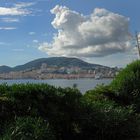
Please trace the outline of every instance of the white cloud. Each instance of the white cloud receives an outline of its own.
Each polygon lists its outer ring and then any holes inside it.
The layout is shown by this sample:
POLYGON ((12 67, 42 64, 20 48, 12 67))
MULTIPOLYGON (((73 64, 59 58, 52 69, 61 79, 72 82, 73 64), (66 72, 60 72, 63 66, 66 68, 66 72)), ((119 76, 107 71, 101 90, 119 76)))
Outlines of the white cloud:
POLYGON ((0 21, 10 23, 15 22, 19 22, 19 20, 20 19, 16 18, 4 17, 6 18, 1 18, 0 21))
POLYGON ((27 2, 25 3, 21 2, 23 3, 18 3, 11 7, 0 7, 0 16, 24 16, 28 15, 32 13, 31 11, 26 8, 30 6, 31 6, 35 3, 29 3, 27 2))
POLYGON ((29 7, 35 4, 34 2, 20 2, 18 3, 17 4, 16 2, 15 7, 20 8, 29 7))
POLYGON ((15 27, 0 27, 0 30, 14 30, 18 28, 15 27))
POLYGON ((36 40, 33 40, 33 43, 38 43, 40 41, 36 40))
POLYGON ((109 11, 105 9, 101 9, 97 8, 89 15, 85 16, 75 11, 73 11, 66 7, 57 5, 51 11, 52 14, 55 14, 55 18, 52 22, 52 26, 57 30, 58 30, 58 33, 54 35, 53 39, 52 39, 51 43, 47 42, 42 43, 39 47, 40 50, 46 52, 48 55, 53 56, 65 56, 86 57, 98 57, 110 55, 112 54, 125 52, 130 49, 131 45, 130 40, 131 36, 129 32, 129 26, 128 28, 129 20, 129 19, 123 16, 109 11))
POLYGON ((10 44, 5 42, 0 42, 0 46, 6 46, 10 44))
POLYGON ((35 35, 37 33, 33 32, 29 32, 29 35, 35 35))

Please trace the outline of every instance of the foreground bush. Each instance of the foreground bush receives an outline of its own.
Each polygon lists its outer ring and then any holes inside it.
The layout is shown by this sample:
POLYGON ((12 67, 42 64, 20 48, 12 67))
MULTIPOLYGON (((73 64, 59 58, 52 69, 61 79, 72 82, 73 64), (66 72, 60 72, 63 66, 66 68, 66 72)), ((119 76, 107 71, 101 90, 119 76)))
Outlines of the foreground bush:
POLYGON ((83 100, 85 107, 84 116, 83 114, 82 119, 85 121, 81 121, 82 127, 82 132, 83 130, 82 136, 84 133, 84 138, 88 137, 89 140, 93 139, 98 140, 121 140, 138 137, 140 134, 140 118, 139 114, 136 114, 134 109, 133 106, 122 107, 112 99, 109 95, 109 94, 113 94, 109 86, 102 86, 104 85, 96 87, 94 90, 89 91, 84 95, 83 100))
POLYGON ((56 139, 49 125, 49 123, 48 123, 42 119, 40 118, 36 118, 26 117, 24 118, 17 118, 16 121, 7 128, 5 133, 3 137, 4 140, 56 140, 56 139))
POLYGON ((29 116, 33 118, 37 117, 41 117, 44 120, 48 120, 54 131, 57 138, 58 139, 68 139, 73 138, 75 131, 73 131, 73 125, 75 121, 77 114, 80 99, 82 95, 77 89, 65 88, 66 89, 52 87, 46 84, 21 84, 9 86, 4 84, 0 86, 1 91, 0 102, 0 112, 1 110, 0 118, 1 134, 5 133, 4 132, 4 124, 9 124, 16 121, 15 118, 20 117, 25 118, 29 116))
POLYGON ((135 106, 137 111, 139 112, 140 110, 140 61, 136 61, 130 64, 118 74, 116 78, 115 78, 111 84, 111 87, 114 92, 116 97, 121 104, 126 105, 133 105, 135 106))

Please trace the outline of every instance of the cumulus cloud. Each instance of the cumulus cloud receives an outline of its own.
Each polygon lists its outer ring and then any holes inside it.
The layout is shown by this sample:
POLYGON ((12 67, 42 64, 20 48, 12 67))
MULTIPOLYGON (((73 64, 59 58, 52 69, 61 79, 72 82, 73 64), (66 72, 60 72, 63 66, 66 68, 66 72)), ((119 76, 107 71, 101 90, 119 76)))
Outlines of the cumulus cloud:
POLYGON ((24 16, 28 15, 32 13, 31 11, 26 8, 30 6, 31 6, 35 3, 21 2, 19 3, 18 3, 11 7, 0 7, 0 16, 24 16))
POLYGON ((66 7, 57 5, 51 11, 52 14, 55 14, 55 18, 52 22, 52 26, 58 31, 53 37, 53 38, 51 42, 46 42, 42 43, 39 47, 40 50, 46 52, 48 55, 53 56, 65 56, 86 57, 96 57, 105 56, 113 54, 120 52, 124 52, 128 50, 130 48, 131 44, 129 40, 130 40, 131 36, 129 32, 129 18, 123 16, 109 11, 105 9, 101 9, 97 8, 89 15, 85 16, 75 11, 73 11, 66 7))
POLYGON ((0 30, 14 30, 18 28, 15 27, 0 27, 0 30))

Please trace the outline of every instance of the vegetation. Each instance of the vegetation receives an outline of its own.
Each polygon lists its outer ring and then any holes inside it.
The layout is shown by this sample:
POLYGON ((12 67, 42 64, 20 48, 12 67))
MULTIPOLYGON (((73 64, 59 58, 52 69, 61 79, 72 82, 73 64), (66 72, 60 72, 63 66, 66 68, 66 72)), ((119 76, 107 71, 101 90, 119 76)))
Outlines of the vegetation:
POLYGON ((111 84, 111 87, 114 92, 115 98, 118 102, 125 106, 128 105, 133 105, 136 109, 137 112, 140 112, 140 60, 139 62, 138 60, 130 64, 118 74, 116 78, 115 78, 111 84))
POLYGON ((55 136, 52 131, 48 123, 41 118, 33 118, 29 117, 25 117, 23 118, 17 118, 13 124, 9 125, 10 126, 6 128, 6 131, 4 136, 3 139, 8 140, 21 140, 19 139, 24 140, 43 140, 41 139, 48 140, 56 140, 55 136))
POLYGON ((86 140, 125 140, 132 139, 140 137, 140 110, 139 112, 140 104, 140 93, 140 61, 135 61, 120 72, 110 85, 106 86, 102 85, 96 87, 95 89, 88 91, 83 95, 77 89, 75 85, 74 88, 58 88, 45 84, 17 84, 11 85, 4 84, 0 85, 0 139, 3 140, 86 140))

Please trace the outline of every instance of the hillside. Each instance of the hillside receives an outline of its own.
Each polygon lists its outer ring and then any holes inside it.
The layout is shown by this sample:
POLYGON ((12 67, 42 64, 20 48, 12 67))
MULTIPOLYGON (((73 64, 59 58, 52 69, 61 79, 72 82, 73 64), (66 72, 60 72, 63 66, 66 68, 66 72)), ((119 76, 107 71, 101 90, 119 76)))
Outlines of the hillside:
POLYGON ((11 67, 5 66, 0 66, 0 73, 7 72, 11 71, 13 69, 11 67))
POLYGON ((39 67, 43 64, 41 63, 47 63, 48 66, 52 66, 65 67, 73 67, 77 66, 81 68, 86 68, 86 69, 90 68, 103 67, 105 67, 101 65, 88 63, 84 61, 77 58, 73 58, 61 57, 51 57, 49 58, 42 58, 31 61, 23 65, 16 66, 16 67, 0 66, 0 73, 8 72, 13 71, 19 71, 33 68, 36 69, 41 68, 39 67))

